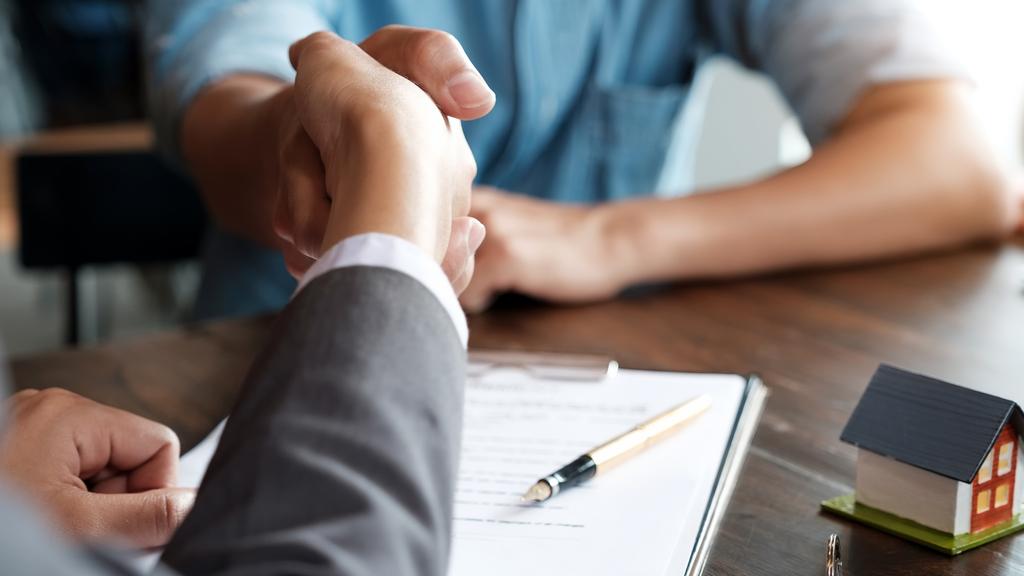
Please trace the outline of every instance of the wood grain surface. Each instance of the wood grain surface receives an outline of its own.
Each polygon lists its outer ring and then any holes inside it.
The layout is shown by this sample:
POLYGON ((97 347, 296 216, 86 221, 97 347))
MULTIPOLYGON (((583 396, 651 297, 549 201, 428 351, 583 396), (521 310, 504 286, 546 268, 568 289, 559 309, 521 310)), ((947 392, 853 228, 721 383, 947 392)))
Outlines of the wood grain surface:
MULTIPOLYGON (((831 531, 840 533, 848 575, 985 575, 1024 574, 1024 536, 1012 537, 952 559, 895 538, 819 512, 820 500, 853 491, 855 449, 839 442, 839 434, 878 363, 885 362, 962 384, 984 386, 996 382, 1024 397, 1024 244, 1018 243, 892 263, 820 272, 791 273, 768 278, 653 289, 598 305, 559 308, 534 305, 507 307, 471 318, 471 346, 488 348, 605 353, 616 357, 624 367, 689 371, 760 372, 772 393, 705 573, 715 575, 823 575, 825 542, 831 531)), ((61 386, 166 423, 178 431, 186 448, 196 442, 232 407, 243 374, 273 324, 267 317, 193 327, 149 338, 21 358, 13 362, 13 376, 18 387, 61 386)))

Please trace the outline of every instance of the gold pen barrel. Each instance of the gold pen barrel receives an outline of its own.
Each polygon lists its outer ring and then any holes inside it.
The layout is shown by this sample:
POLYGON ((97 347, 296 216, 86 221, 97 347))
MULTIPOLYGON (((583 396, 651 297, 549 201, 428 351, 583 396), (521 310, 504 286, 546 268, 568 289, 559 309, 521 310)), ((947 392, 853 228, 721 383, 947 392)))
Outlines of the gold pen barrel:
POLYGON ((645 448, 675 431, 709 408, 712 402, 710 395, 703 394, 652 418, 647 421, 593 449, 588 454, 597 465, 597 473, 609 468, 617 462, 645 448))

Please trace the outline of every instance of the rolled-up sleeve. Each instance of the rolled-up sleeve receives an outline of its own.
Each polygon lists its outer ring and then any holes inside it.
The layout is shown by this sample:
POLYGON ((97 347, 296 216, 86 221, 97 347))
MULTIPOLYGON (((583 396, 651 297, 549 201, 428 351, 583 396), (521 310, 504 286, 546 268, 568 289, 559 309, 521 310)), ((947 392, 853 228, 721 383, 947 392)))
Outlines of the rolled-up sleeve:
POLYGON ((150 0, 147 4, 145 39, 149 106, 161 149, 175 160, 178 156, 178 131, 183 113, 197 93, 212 82, 232 73, 257 73, 291 81, 293 74, 288 57, 288 47, 295 41, 313 32, 330 28, 331 15, 327 6, 314 0, 150 0))
POLYGON ((748 67, 761 71, 772 77, 799 118, 805 132, 812 143, 822 142, 846 115, 860 94, 869 86, 899 81, 930 79, 969 79, 967 71, 944 45, 927 17, 909 0, 703 0, 702 11, 713 48, 735 58, 748 67))

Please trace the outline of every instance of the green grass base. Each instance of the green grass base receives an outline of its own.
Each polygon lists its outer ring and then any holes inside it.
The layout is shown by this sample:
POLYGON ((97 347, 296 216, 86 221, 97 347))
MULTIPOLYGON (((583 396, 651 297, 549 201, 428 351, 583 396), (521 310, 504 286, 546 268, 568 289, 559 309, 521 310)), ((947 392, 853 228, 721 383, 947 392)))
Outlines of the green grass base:
POLYGON ((853 494, 824 501, 821 505, 822 509, 846 518, 857 521, 882 531, 950 555, 957 555, 990 542, 1024 529, 1024 515, 1018 515, 1010 520, 978 533, 956 536, 933 529, 903 518, 855 502, 853 494))

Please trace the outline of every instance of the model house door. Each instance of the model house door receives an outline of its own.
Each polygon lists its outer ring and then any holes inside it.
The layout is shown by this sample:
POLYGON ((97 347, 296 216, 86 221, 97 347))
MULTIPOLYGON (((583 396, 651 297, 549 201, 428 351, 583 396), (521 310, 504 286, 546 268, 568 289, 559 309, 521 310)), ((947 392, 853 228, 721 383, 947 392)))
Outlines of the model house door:
POLYGON ((1011 519, 1013 515, 1013 507, 1017 450, 1017 436, 1012 427, 1008 425, 1001 432, 993 448, 984 461, 975 478, 973 485, 973 502, 971 526, 971 532, 976 533, 1011 519))

